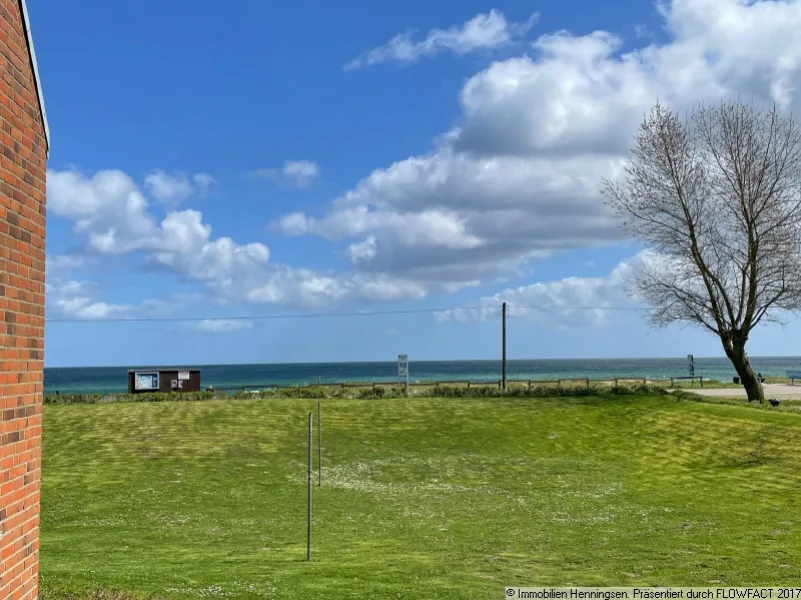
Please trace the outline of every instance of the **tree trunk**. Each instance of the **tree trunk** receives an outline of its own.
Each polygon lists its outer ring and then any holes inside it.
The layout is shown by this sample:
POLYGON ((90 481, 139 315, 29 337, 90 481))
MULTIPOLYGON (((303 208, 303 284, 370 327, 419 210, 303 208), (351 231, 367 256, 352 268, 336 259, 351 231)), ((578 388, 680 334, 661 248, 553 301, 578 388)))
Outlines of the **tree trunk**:
POLYGON ((740 378, 748 397, 749 402, 756 401, 760 403, 764 403, 764 394, 763 389, 752 368, 745 350, 745 340, 734 338, 723 341, 724 349, 740 378))

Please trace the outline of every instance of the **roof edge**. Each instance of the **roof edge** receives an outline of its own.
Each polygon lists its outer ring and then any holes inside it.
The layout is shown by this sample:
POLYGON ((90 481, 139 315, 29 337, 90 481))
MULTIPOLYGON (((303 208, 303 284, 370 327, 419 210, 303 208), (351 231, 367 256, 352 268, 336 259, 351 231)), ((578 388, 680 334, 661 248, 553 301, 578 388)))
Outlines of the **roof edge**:
POLYGON ((36 58, 30 26, 30 21, 25 0, 19 0, 20 9, 28 47, 33 76, 36 87, 43 126, 46 146, 46 157, 49 158, 50 142, 49 128, 47 118, 36 58))

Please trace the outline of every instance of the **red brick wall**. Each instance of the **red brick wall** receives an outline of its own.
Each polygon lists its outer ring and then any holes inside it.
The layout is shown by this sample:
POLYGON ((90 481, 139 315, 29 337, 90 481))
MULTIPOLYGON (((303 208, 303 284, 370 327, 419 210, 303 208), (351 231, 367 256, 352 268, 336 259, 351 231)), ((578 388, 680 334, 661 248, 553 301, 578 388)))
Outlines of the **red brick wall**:
POLYGON ((38 595, 39 509, 44 330, 46 141, 19 0, 0 0, 0 364, 0 556, 0 600, 34 600, 38 595))

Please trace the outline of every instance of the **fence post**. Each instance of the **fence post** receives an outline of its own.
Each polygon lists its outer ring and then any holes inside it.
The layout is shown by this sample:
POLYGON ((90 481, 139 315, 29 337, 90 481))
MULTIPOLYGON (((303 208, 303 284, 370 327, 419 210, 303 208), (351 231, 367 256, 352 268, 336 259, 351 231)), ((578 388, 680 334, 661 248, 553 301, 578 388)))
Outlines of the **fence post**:
POLYGON ((467 389, 470 389, 471 385, 471 383, 468 379, 467 384, 467 389))
POLYGON ((561 387, 561 379, 557 379, 557 388, 560 389, 561 387))
POLYGON ((312 502, 312 440, 313 418, 311 411, 308 415, 308 455, 307 478, 307 561, 311 561, 311 544, 312 502))
POLYGON ((321 476, 322 468, 321 470, 322 460, 322 434, 321 411, 321 399, 318 399, 317 411, 318 435, 318 487, 321 486, 322 474, 321 476))
POLYGON ((588 377, 586 380, 586 385, 588 391, 590 388, 590 380, 588 377))

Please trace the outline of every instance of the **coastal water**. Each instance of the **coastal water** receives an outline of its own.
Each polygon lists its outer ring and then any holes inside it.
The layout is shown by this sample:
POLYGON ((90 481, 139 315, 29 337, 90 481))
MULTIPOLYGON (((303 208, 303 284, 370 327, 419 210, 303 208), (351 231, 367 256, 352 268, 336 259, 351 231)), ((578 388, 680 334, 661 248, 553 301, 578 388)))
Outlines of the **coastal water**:
MULTIPOLYGON (((304 385, 318 383, 367 382, 393 381, 397 379, 397 366, 395 362, 360 362, 352 363, 265 364, 226 365, 169 365, 173 367, 200 369, 202 387, 212 385, 216 388, 240 388, 244 386, 291 385, 304 385)), ((663 359, 632 359, 510 360, 507 364, 507 375, 510 380, 547 379, 637 377, 656 379, 687 375, 687 358, 663 359)), ((124 392, 127 388, 127 367, 94 367, 90 368, 45 368, 45 393, 101 393, 124 392)), ((410 381, 498 381, 501 376, 501 361, 409 361, 410 381)), ((726 358, 695 358, 695 376, 729 382, 736 373, 726 358)), ((751 361, 754 368, 765 376, 784 376, 787 369, 801 370, 801 357, 752 357, 751 361)))

